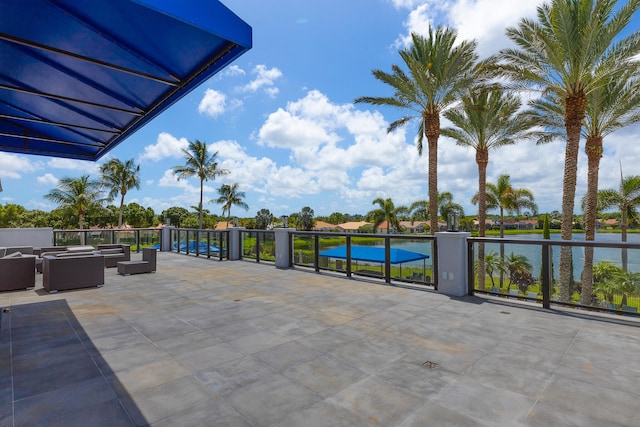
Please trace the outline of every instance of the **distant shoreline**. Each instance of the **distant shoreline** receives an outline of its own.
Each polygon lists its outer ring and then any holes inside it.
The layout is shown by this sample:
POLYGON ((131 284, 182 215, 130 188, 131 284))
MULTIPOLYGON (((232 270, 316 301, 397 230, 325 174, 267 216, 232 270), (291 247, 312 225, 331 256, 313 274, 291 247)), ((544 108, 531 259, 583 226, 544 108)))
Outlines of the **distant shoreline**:
MULTIPOLYGON (((534 234, 538 234, 543 235, 543 229, 525 230, 509 230, 504 230, 504 235, 511 235, 534 234)), ((621 229, 609 229, 607 230, 600 230, 595 233, 597 234, 621 234, 621 229)), ((487 230, 485 233, 486 236, 499 236, 501 231, 497 230, 487 230)), ((628 229, 627 232, 629 234, 633 234, 640 233, 640 229, 628 229)), ((558 229, 549 229, 550 234, 560 234, 562 230, 558 229)), ((583 234, 585 230, 574 229, 572 233, 579 234, 583 234)))

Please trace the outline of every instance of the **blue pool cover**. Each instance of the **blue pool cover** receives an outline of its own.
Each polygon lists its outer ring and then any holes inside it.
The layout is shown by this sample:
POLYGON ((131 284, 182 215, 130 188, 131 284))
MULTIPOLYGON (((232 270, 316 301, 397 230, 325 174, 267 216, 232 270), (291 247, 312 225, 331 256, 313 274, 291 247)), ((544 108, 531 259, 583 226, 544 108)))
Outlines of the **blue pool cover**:
POLYGON ((21 153, 90 160, 97 160, 155 117, 252 47, 252 28, 217 0, 0 0, 0 150, 21 153))
MULTIPOLYGON (((385 247, 361 246, 351 246, 351 259, 355 261, 365 261, 385 263, 385 247)), ((396 248, 390 248, 390 264, 398 264, 430 258, 428 255, 396 248)), ((331 258, 346 259, 346 246, 341 246, 326 251, 320 252, 318 256, 331 258)))

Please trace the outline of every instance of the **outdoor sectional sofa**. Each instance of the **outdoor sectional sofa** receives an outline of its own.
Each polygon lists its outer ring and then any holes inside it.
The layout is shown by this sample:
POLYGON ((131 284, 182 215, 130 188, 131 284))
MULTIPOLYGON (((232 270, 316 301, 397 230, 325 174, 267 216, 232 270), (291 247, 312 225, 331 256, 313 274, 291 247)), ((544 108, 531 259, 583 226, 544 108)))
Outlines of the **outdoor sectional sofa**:
POLYGON ((100 254, 104 255, 105 261, 105 267, 117 267, 118 262, 125 261, 130 261, 130 245, 124 244, 99 244, 97 248, 100 254))
POLYGON ((13 255, 0 257, 0 291, 17 290, 35 287, 35 256, 23 256, 17 252, 13 255))
POLYGON ((59 256, 45 255, 43 258, 43 286, 46 291, 50 292, 56 292, 60 290, 66 290, 98 286, 104 285, 104 277, 105 259, 103 255, 92 253, 81 253, 65 256, 59 256))

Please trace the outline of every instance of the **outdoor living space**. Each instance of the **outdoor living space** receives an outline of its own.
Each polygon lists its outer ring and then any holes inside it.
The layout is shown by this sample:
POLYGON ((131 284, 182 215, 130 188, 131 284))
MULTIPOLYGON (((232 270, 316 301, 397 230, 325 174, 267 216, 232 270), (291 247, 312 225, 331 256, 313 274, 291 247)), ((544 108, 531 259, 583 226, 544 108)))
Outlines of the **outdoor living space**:
POLYGON ((488 297, 453 298, 431 291, 412 290, 371 281, 349 279, 302 269, 277 269, 273 264, 216 260, 159 251, 156 273, 125 276, 107 268, 103 287, 48 294, 42 290, 41 275, 37 275, 35 290, 1 292, 2 324, 0 344, 0 426, 120 426, 143 425, 166 426, 550 426, 637 426, 640 370, 640 321, 636 318, 561 309, 543 310, 535 304, 488 297))

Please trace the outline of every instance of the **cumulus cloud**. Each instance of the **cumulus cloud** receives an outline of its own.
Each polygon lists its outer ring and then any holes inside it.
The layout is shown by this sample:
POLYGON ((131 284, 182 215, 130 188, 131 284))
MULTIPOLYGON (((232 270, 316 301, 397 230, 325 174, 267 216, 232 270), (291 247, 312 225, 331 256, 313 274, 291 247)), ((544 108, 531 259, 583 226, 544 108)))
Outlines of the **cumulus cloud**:
POLYGON ((166 132, 161 132, 158 137, 156 144, 146 146, 142 155, 140 156, 141 160, 147 159, 156 162, 166 158, 178 158, 183 156, 182 150, 188 148, 188 141, 185 137, 179 139, 166 132))
POLYGON ((95 174, 99 172, 99 164, 91 161, 78 160, 74 159, 56 158, 51 158, 47 163, 47 167, 58 169, 64 169, 69 170, 80 171, 91 174, 95 174))
POLYGON ((221 114, 225 112, 226 101, 226 97, 223 93, 216 91, 212 89, 207 89, 203 98, 199 104, 198 111, 200 114, 204 114, 214 118, 221 114))
POLYGON ((425 34, 430 24, 437 22, 457 29, 459 40, 470 40, 474 39, 478 41, 478 53, 484 57, 496 52, 500 49, 509 46, 510 42, 505 35, 506 28, 517 25, 521 18, 534 16, 536 9, 545 0, 522 0, 518 1, 508 0, 391 0, 395 7, 411 10, 404 24, 407 31, 396 40, 396 47, 408 46, 411 42, 410 33, 425 34))
POLYGON ((221 74, 223 76, 232 76, 245 75, 246 73, 242 68, 237 65, 231 65, 226 67, 225 67, 221 74))
POLYGON ((40 184, 47 186, 52 186, 50 187, 57 185, 57 184, 59 180, 55 176, 50 173, 47 173, 43 175, 38 177, 37 178, 37 182, 40 184))
POLYGON ((17 179, 21 177, 23 173, 31 172, 41 168, 41 163, 30 161, 27 157, 10 153, 0 152, 0 177, 17 179))
POLYGON ((255 67, 251 73, 257 76, 249 83, 239 88, 240 91, 245 92, 255 92, 264 87, 265 92, 271 97, 275 97, 279 91, 277 87, 275 87, 274 82, 283 75, 279 69, 274 67, 269 69, 264 65, 260 64, 255 67))

